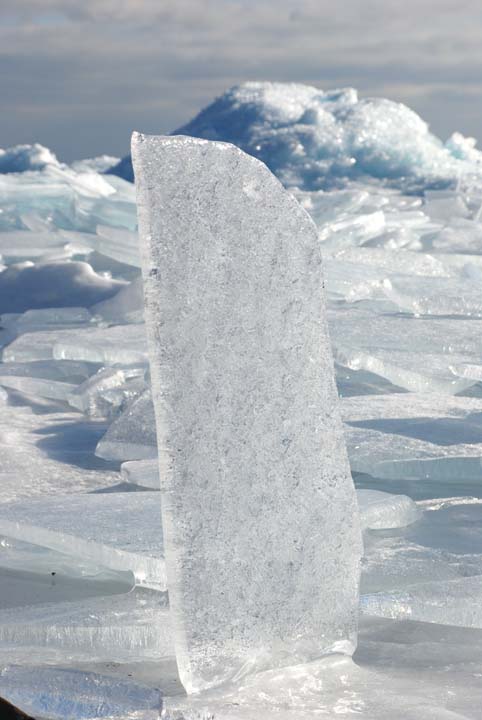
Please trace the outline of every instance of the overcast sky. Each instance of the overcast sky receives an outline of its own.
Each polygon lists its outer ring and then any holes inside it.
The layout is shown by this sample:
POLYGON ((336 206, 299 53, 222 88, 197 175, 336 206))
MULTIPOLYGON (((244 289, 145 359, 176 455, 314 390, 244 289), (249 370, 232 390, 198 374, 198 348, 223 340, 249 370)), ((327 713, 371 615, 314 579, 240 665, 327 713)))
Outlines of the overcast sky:
POLYGON ((167 132, 184 123, 226 88, 247 79, 305 82, 323 88, 355 86, 363 96, 378 95, 404 102, 419 112, 444 139, 455 129, 482 139, 482 0, 245 0, 0 0, 0 147, 34 140, 51 147, 63 161, 104 153, 120 155, 127 153, 131 131, 167 132))

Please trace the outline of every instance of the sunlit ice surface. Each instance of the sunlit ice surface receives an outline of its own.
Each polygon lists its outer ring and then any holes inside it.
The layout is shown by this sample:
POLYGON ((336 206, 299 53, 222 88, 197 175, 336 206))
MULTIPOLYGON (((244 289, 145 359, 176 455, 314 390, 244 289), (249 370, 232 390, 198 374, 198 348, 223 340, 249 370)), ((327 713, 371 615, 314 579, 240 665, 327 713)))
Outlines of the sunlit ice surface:
POLYGON ((0 500, 6 505, 0 513, 0 694, 39 718, 156 718, 163 705, 165 718, 305 718, 350 715, 372 719, 479 718, 482 698, 482 499, 482 160, 474 142, 456 133, 444 143, 432 135, 421 118, 404 106, 385 100, 360 100, 354 90, 328 91, 297 85, 247 83, 223 95, 178 132, 233 143, 265 162, 310 214, 317 226, 323 261, 329 325, 349 457, 358 493, 364 536, 358 649, 351 660, 340 656, 242 678, 239 683, 187 700, 177 679, 161 544, 161 520, 151 499, 162 483, 162 466, 155 468, 157 452, 144 325, 135 197, 129 159, 98 158, 66 166, 41 145, 16 148, 0 153, 0 288, 2 363, 0 367, 0 500))

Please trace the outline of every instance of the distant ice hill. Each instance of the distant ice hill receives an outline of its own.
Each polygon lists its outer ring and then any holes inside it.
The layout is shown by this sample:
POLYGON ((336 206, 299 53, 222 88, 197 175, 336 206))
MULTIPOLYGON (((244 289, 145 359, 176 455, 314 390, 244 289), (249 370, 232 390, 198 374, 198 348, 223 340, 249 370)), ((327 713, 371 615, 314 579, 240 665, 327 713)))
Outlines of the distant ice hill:
MULTIPOLYGON (((371 98, 359 99, 356 90, 348 88, 324 92, 314 87, 298 84, 248 82, 230 89, 203 110, 192 121, 172 133, 229 142, 237 145, 250 154, 264 161, 286 186, 310 190, 326 189, 343 186, 346 180, 376 178, 407 191, 451 185, 461 175, 471 174, 482 175, 482 153, 475 148, 475 140, 455 132, 445 144, 429 131, 428 125, 414 112, 404 105, 385 99, 371 98)), ((108 171, 132 182, 133 174, 131 161, 128 155, 108 171)))
MULTIPOLYGON (((249 82, 231 88, 200 112, 196 117, 173 133, 233 143, 264 162, 287 187, 297 187, 305 191, 328 190, 344 187, 349 180, 370 183, 379 181, 408 193, 454 186, 459 178, 470 176, 482 183, 482 152, 476 149, 474 139, 455 133, 444 143, 429 131, 428 125, 414 112, 405 105, 381 98, 359 99, 357 91, 352 88, 324 91, 308 85, 287 83, 249 82)), ((50 150, 38 144, 18 146, 0 151, 0 174, 66 167, 60 163, 50 150)), ((75 172, 94 172, 111 174, 133 182, 133 173, 130 155, 120 159, 104 155, 98 158, 79 161, 71 166, 75 172)))
MULTIPOLYGON (((39 143, 18 145, 7 149, 0 149, 0 174, 8 174, 40 171, 49 168, 67 168, 68 166, 60 162, 52 151, 39 143)), ((112 166, 120 162, 119 158, 104 155, 97 157, 74 162, 71 167, 76 172, 108 172, 112 166)))

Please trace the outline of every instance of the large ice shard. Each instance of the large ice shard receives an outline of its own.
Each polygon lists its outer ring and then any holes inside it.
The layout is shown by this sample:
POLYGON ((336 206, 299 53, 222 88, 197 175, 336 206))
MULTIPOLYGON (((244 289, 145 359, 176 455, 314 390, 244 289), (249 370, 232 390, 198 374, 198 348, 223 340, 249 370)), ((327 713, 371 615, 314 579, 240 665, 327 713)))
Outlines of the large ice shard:
POLYGON ((133 140, 150 362, 162 474, 162 506, 167 576, 180 677, 189 692, 201 690, 259 668, 294 664, 336 652, 352 653, 356 637, 356 613, 361 542, 357 505, 345 450, 324 308, 320 247, 315 227, 303 209, 262 164, 231 145, 181 137, 151 137, 135 134, 133 140))

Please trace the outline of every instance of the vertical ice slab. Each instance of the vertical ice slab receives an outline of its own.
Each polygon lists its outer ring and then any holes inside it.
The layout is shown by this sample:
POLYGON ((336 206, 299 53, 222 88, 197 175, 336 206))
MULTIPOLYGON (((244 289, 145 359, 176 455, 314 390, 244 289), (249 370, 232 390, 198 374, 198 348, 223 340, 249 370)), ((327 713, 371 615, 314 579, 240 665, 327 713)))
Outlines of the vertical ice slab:
POLYGON ((345 449, 325 316, 320 249, 315 227, 303 209, 263 164, 231 145, 183 137, 152 137, 134 134, 133 141, 147 325, 160 460, 165 468, 161 489, 167 576, 180 676, 188 692, 196 692, 252 670, 298 663, 333 652, 353 652, 356 635, 356 613, 361 545, 358 512, 345 449))

